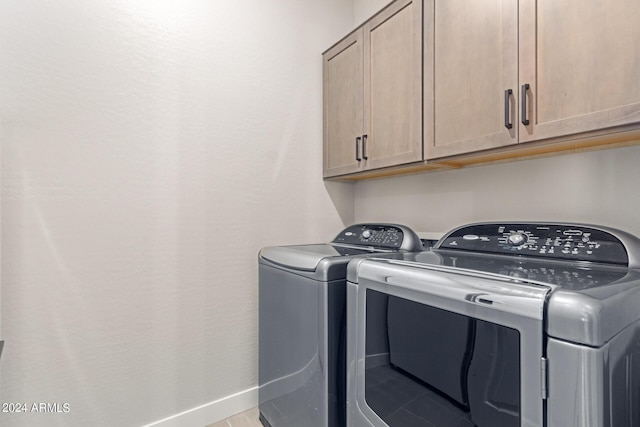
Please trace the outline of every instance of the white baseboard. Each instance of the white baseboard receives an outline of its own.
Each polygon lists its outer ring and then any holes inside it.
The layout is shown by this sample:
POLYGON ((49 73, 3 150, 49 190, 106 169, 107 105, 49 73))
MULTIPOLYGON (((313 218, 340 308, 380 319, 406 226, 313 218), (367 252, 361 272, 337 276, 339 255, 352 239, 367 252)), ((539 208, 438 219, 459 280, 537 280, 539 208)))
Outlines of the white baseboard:
POLYGON ((142 427, 202 427, 225 419, 237 414, 258 406, 258 387, 254 387, 249 389, 197 407, 152 423, 148 424, 142 427))

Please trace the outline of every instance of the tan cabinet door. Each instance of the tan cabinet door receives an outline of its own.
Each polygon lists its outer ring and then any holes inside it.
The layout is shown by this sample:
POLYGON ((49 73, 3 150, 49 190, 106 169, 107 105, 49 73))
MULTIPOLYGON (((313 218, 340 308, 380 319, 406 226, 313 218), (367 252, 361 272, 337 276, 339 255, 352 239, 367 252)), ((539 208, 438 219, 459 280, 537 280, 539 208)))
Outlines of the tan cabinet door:
POLYGON ((323 139, 324 177, 330 177, 355 172, 361 169, 363 162, 361 158, 363 125, 363 32, 360 28, 323 54, 323 98, 324 110, 323 139))
POLYGON ((527 141, 575 134, 640 122, 640 0, 598 1, 594 0, 520 0, 520 85, 529 84, 525 101, 528 125, 520 125, 520 141, 527 141))
POLYGON ((425 2, 425 138, 425 157, 429 159, 482 150, 517 143, 518 82, 518 3, 513 0, 431 0, 425 2))
POLYGON ((374 17, 364 25, 364 132, 366 140, 363 144, 365 168, 371 169, 423 160, 422 142, 422 0, 400 0, 393 3, 374 17))

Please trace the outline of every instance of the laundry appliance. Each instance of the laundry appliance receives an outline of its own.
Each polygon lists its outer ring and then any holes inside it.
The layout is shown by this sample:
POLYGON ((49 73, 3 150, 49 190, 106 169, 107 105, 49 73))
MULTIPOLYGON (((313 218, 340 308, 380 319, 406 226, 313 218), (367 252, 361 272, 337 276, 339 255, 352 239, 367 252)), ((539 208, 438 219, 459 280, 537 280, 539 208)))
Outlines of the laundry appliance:
POLYGON ((417 427, 640 427, 640 239, 616 229, 585 224, 509 223, 476 223, 455 229, 439 240, 431 251, 404 255, 401 259, 365 259, 353 261, 348 268, 347 302, 348 426, 417 427))
POLYGON ((395 256, 412 251, 422 251, 422 244, 415 232, 403 225, 389 224, 357 224, 346 228, 329 243, 262 248, 259 255, 259 402, 260 420, 266 427, 345 427, 346 383, 345 364, 346 346, 345 339, 346 269, 349 261, 372 256, 381 257, 395 256))

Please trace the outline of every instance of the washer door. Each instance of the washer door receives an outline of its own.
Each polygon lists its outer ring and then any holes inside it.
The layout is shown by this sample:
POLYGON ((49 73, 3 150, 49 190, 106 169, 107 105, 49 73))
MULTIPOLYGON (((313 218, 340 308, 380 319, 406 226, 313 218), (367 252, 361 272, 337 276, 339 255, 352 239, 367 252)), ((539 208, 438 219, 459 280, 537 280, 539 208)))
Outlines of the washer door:
POLYGON ((350 426, 367 425, 401 427, 417 426, 460 427, 537 427, 543 424, 543 391, 545 387, 541 373, 543 330, 543 309, 548 287, 517 282, 502 276, 475 274, 450 268, 398 261, 366 260, 358 265, 357 283, 348 283, 348 323, 350 336, 348 340, 348 414, 350 426))

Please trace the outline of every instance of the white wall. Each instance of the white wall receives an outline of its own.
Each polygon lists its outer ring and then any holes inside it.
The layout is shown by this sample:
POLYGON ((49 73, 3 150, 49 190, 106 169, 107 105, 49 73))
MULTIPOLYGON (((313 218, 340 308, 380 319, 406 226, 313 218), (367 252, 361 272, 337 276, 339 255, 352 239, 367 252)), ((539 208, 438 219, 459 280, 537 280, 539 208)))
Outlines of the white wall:
POLYGON ((445 232, 457 226, 478 221, 525 220, 581 222, 616 227, 640 236, 640 146, 505 163, 356 183, 355 198, 356 221, 374 221, 382 219, 406 224, 420 231, 445 232))
POLYGON ((2 159, 2 324, 6 345, 1 362, 0 402, 69 403, 69 414, 0 414, 1 426, 129 426, 145 424, 233 394, 257 386, 257 251, 261 246, 327 240, 353 218, 353 185, 322 182, 321 52, 353 28, 352 0, 304 0, 221 2, 198 0, 116 0, 80 1, 5 0, 0 5, 0 139, 2 159))
POLYGON ((354 20, 354 28, 361 24, 392 1, 393 0, 353 0, 354 20))

